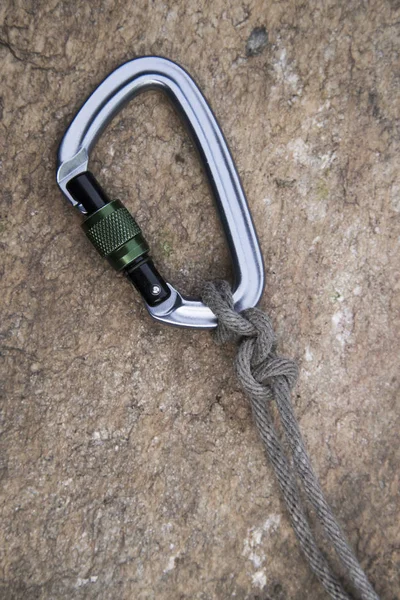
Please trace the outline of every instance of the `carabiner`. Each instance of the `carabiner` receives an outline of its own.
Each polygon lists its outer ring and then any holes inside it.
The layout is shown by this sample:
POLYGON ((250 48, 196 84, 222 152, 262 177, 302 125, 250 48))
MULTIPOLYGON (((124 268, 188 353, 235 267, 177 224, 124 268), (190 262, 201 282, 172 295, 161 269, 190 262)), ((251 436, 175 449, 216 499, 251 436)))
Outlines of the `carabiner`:
POLYGON ((233 297, 236 309, 241 310, 255 306, 261 297, 264 285, 264 270, 260 247, 244 193, 232 158, 221 130, 206 100, 193 80, 185 70, 172 61, 157 56, 148 56, 129 61, 112 72, 98 87, 86 101, 69 126, 61 142, 58 154, 57 182, 67 199, 87 217, 83 224, 84 231, 100 253, 118 270, 123 270, 143 297, 150 315, 158 321, 183 327, 212 328, 217 324, 214 314, 200 301, 183 296, 160 276, 149 255, 149 248, 137 223, 120 201, 111 201, 88 169, 89 154, 100 134, 109 122, 128 101, 140 92, 151 89, 159 89, 165 92, 182 116, 197 147, 212 188, 232 259, 235 277, 233 297))

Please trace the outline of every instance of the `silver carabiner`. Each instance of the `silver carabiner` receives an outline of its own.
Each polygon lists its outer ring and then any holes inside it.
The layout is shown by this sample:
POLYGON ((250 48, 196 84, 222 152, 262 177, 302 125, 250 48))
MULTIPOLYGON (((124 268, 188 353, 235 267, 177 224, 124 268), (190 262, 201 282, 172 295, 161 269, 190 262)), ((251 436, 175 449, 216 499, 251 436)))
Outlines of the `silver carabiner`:
MULTIPOLYGON (((136 278, 129 277, 141 292, 137 274, 145 263, 142 257, 148 256, 148 247, 137 225, 119 201, 111 202, 88 171, 89 154, 99 136, 105 127, 124 105, 139 93, 151 89, 158 89, 164 91, 182 116, 197 147, 210 182, 232 259, 235 279, 233 296, 236 310, 242 310, 255 306, 260 299, 264 285, 263 261, 255 229, 237 171, 221 130, 207 102, 194 81, 185 70, 170 60, 152 55, 131 60, 119 67, 106 78, 85 102, 67 129, 59 148, 57 171, 57 183, 68 200, 84 214, 89 214, 84 226, 88 236, 102 255, 107 257, 117 269, 131 269, 136 278), (141 267, 134 272, 131 265, 137 265, 141 267)), ((184 327, 213 328, 217 324, 215 315, 201 301, 182 296, 170 283, 162 290, 162 279, 158 280, 156 269, 146 276, 147 294, 143 294, 150 316, 161 322, 184 327), (160 296, 153 302, 149 299, 152 294, 160 296)))

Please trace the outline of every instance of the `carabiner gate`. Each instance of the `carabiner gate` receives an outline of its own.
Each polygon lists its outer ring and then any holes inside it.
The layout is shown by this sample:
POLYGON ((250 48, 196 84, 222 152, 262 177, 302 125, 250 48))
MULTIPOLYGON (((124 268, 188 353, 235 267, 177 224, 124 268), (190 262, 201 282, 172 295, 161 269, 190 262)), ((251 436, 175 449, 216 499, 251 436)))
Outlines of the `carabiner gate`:
POLYGON ((67 199, 87 217, 83 224, 84 231, 99 252, 118 270, 123 270, 143 297, 150 315, 158 321, 183 327, 212 328, 217 324, 215 316, 201 301, 190 299, 182 295, 171 285, 165 282, 155 267, 149 254, 149 248, 137 223, 120 201, 111 201, 88 169, 89 153, 104 128, 126 103, 140 92, 151 89, 159 89, 165 91, 182 116, 197 147, 212 188, 232 259, 235 277, 233 297, 236 309, 241 310, 255 306, 261 297, 264 285, 264 269, 260 248, 245 196, 233 161, 221 130, 202 93, 188 73, 174 62, 161 57, 150 56, 134 59, 119 67, 104 80, 82 106, 63 137, 58 154, 57 183, 67 199))

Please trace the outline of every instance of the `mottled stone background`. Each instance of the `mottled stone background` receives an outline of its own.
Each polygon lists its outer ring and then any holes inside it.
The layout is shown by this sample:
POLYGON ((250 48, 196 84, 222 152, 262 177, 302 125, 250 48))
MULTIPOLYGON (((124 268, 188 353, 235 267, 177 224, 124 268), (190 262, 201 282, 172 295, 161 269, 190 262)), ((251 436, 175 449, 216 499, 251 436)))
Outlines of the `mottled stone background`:
MULTIPOLYGON (((329 499, 382 600, 399 599, 400 528, 399 523, 399 252, 400 182, 399 175, 400 1, 285 0, 161 2, 5 0, 1 4, 1 189, 3 382, 1 453, 0 597, 6 599, 152 599, 321 600, 326 597, 300 554, 247 404, 232 371, 233 348, 217 348, 208 332, 176 330, 152 322, 130 285, 98 258, 79 228, 80 217, 64 200, 55 183, 55 154, 64 130, 80 104, 109 71, 134 56, 153 53, 173 58, 190 71, 209 99, 230 144, 255 219, 265 259, 267 283, 262 305, 273 316, 281 351, 298 359, 302 372, 293 400, 313 461, 329 499)), ((230 275, 229 260, 206 183, 192 146, 171 107, 161 95, 149 92, 124 109, 99 142, 90 165, 112 197, 120 197, 137 214, 162 272, 182 290, 197 295, 205 278, 230 275)))

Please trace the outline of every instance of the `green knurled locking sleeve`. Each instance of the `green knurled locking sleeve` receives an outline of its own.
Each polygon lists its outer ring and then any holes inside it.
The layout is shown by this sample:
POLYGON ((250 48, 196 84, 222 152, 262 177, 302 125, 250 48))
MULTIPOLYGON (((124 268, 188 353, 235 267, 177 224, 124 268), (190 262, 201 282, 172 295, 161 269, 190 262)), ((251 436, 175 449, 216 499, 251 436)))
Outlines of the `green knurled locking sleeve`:
POLYGON ((91 215, 83 222, 82 227, 88 238, 95 247, 101 256, 106 258, 111 265, 118 271, 122 270, 138 258, 148 253, 149 248, 140 228, 131 214, 118 199, 109 203, 91 215))

